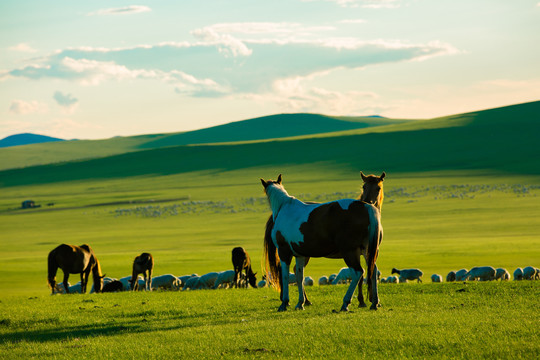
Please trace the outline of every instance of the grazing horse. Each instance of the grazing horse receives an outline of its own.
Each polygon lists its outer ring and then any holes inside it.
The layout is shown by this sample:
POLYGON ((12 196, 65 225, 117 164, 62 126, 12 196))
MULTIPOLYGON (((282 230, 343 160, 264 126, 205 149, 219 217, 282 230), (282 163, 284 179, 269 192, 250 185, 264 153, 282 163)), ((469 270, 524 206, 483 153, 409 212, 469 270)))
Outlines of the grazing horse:
MULTIPOLYGON (((378 249, 383 235, 380 214, 383 198, 383 180, 386 174, 379 176, 372 175, 366 176, 361 173, 364 184, 363 193, 359 200, 345 199, 324 203, 304 203, 289 195, 283 186, 281 173, 276 181, 260 179, 272 209, 272 221, 267 222, 264 244, 265 259, 269 274, 268 278, 281 290, 281 305, 277 311, 285 311, 289 301, 288 277, 290 264, 293 255, 296 259, 296 271, 299 299, 296 309, 303 309, 306 299, 303 283, 303 269, 310 257, 342 258, 350 269, 352 280, 344 298, 341 311, 347 311, 355 290, 364 275, 359 256, 364 255, 368 269, 368 291, 372 309, 376 310, 379 305, 377 286, 377 265, 378 249), (279 284, 275 284, 275 279, 279 279, 279 284)), ((360 308, 366 306, 361 291, 359 291, 360 308)))
POLYGON ((142 273, 144 278, 145 286, 145 291, 151 291, 152 277, 152 273, 154 265, 154 261, 153 256, 149 253, 143 253, 135 257, 133 264, 132 275, 130 282, 131 290, 138 290, 138 275, 142 273))
POLYGON ((249 255, 244 248, 240 247, 235 247, 232 251, 232 260, 233 266, 235 273, 233 282, 235 287, 242 286, 242 271, 245 271, 248 282, 253 288, 257 288, 256 273, 253 272, 251 265, 251 261, 249 255))
POLYGON ((81 292, 85 293, 90 272, 92 271, 94 287, 96 292, 101 292, 103 285, 103 279, 104 275, 101 274, 101 270, 99 262, 90 246, 85 244, 80 246, 62 244, 51 251, 48 256, 48 283, 54 294, 56 287, 56 278, 57 269, 61 268, 64 274, 63 283, 66 293, 69 293, 68 279, 70 274, 80 274, 81 280, 81 292))

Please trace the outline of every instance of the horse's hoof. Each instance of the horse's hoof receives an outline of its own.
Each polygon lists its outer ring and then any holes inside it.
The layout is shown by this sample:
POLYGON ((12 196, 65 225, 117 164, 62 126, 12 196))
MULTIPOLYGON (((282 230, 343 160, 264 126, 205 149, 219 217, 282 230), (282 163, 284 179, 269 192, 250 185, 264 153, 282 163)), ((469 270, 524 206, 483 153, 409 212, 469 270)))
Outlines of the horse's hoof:
POLYGON ((299 306, 298 304, 295 308, 295 310, 304 310, 304 306, 299 306))
POLYGON ((278 312, 283 312, 287 310, 285 306, 285 308, 281 307, 279 307, 278 310, 278 312))
POLYGON ((378 305, 376 304, 372 304, 370 308, 370 310, 378 310, 378 305))
POLYGON ((311 306, 312 304, 312 302, 308 301, 306 301, 304 305, 307 306, 311 306))
POLYGON ((368 306, 364 303, 360 303, 358 307, 360 308, 364 308, 368 306))
POLYGON ((349 311, 348 306, 342 306, 340 310, 340 312, 347 312, 349 311))

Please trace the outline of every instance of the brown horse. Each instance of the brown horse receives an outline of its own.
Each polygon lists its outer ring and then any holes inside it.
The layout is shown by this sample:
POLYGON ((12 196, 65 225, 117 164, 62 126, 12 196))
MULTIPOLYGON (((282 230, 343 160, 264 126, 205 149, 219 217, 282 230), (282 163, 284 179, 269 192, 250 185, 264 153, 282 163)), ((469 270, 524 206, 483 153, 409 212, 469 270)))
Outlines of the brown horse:
POLYGON ((149 253, 142 253, 134 259, 133 265, 132 276, 130 281, 131 289, 134 290, 138 290, 138 275, 142 273, 144 278, 146 291, 151 291, 152 277, 152 273, 154 265, 154 261, 153 256, 149 253))
MULTIPOLYGON (((363 192, 359 200, 345 199, 322 204, 302 202, 287 194, 281 183, 281 174, 276 181, 266 181, 261 179, 272 209, 272 215, 267 222, 264 243, 267 277, 270 283, 279 289, 282 303, 278 311, 284 311, 289 304, 288 281, 289 266, 293 256, 296 258, 296 273, 299 292, 299 301, 296 308, 303 309, 304 304, 309 304, 303 285, 303 269, 311 257, 343 258, 353 274, 353 280, 343 300, 342 311, 347 311, 354 292, 364 273, 360 263, 360 256, 363 255, 368 265, 368 291, 373 310, 379 306, 376 275, 377 269, 375 262, 378 256, 378 250, 382 237, 382 226, 380 222, 380 211, 383 199, 383 180, 386 174, 380 176, 360 174, 364 182, 363 192)), ((360 286, 358 296, 360 307, 366 307, 360 286)))
POLYGON ((257 288, 256 273, 253 272, 251 265, 251 261, 249 255, 244 248, 240 247, 235 247, 232 251, 232 260, 233 266, 235 273, 233 283, 234 281, 235 288, 239 286, 243 287, 242 275, 242 271, 245 271, 247 279, 247 281, 253 288, 257 288))
POLYGON ((81 280, 81 292, 85 293, 90 272, 92 272, 95 291, 101 292, 103 285, 103 277, 99 262, 90 246, 86 244, 79 246, 62 244, 51 251, 48 256, 48 283, 54 294, 56 287, 56 278, 57 269, 61 268, 64 274, 63 283, 66 293, 69 293, 68 279, 70 274, 80 274, 81 280))

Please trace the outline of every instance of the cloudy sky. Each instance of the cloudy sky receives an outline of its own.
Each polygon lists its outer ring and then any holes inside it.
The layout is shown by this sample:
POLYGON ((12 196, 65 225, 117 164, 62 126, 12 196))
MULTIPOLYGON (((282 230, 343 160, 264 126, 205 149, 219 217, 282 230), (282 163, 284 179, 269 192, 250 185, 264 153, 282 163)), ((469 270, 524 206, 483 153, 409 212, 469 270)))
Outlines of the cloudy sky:
POLYGON ((29 132, 64 138, 94 139, 142 134, 184 131, 275 113, 308 112, 332 115, 380 115, 397 118, 428 118, 536 100, 540 100, 540 0, 284 0, 262 1, 252 0, 66 1, 19 0, 0 2, 0 136, 29 132))

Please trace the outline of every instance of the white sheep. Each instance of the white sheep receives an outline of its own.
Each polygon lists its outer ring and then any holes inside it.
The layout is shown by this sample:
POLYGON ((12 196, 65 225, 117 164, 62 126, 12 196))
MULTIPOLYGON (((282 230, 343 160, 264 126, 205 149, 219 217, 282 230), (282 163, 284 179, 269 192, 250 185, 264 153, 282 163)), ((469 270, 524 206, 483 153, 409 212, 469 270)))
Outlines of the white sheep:
POLYGON ((387 276, 386 282, 389 283, 399 283, 400 281, 398 277, 394 276, 389 276, 388 278, 387 276))
POLYGON ((502 268, 497 268, 496 271, 496 276, 495 280, 510 280, 510 274, 506 269, 502 268))
POLYGON ((416 269, 407 269, 399 270, 395 268, 392 269, 392 274, 396 273, 400 275, 400 278, 402 278, 406 280, 417 280, 417 282, 422 282, 421 278, 423 274, 422 270, 416 269))
POLYGON ((532 266, 528 266, 524 268, 523 269, 523 279, 526 280, 532 280, 539 279, 540 277, 540 270, 532 266))
POLYGON ((318 280, 318 282, 319 286, 323 285, 327 285, 329 284, 328 279, 328 277, 326 276, 321 276, 318 280))
POLYGON ((382 283, 387 283, 387 278, 381 278, 380 281, 382 283))
POLYGON ((214 289, 232 287, 232 286, 234 279, 235 271, 233 270, 226 270, 218 273, 218 276, 214 284, 214 289))
MULTIPOLYGON (((123 277, 122 278, 118 280, 122 283, 123 287, 123 291, 129 291, 131 290, 131 286, 130 281, 132 277, 131 275, 123 277)), ((142 285, 144 289, 144 287, 145 283, 142 277, 143 276, 138 276, 138 280, 139 290, 143 290, 141 288, 142 285)))
POLYGON ((442 283, 443 281, 443 279, 441 275, 437 274, 432 274, 431 277, 431 281, 434 283, 442 283))
POLYGON ((490 266, 482 266, 480 267, 474 267, 466 274, 465 279, 472 281, 478 280, 483 281, 488 281, 495 280, 496 274, 496 269, 490 266))
POLYGON ((197 282, 196 287, 198 289, 207 289, 214 288, 214 286, 219 275, 219 273, 217 272, 210 272, 199 277, 199 281, 197 282))
POLYGON ((516 281, 523 280, 523 269, 518 267, 514 272, 513 274, 515 282, 516 281))
POLYGON ((292 273, 289 273, 289 285, 293 285, 297 283, 296 274, 292 273))
POLYGON ((336 277, 338 275, 336 274, 331 274, 328 278, 328 283, 331 284, 332 284, 332 283, 336 277))
POLYGON ((352 279, 351 272, 350 268, 346 267, 342 267, 336 276, 331 283, 333 285, 341 284, 345 284, 349 283, 352 279))
POLYGON ((447 274, 446 279, 447 282, 452 282, 456 280, 456 271, 451 271, 447 274))
POLYGON ((466 280, 466 276, 468 272, 468 270, 466 269, 461 269, 456 272, 456 281, 464 281, 466 280))
POLYGON ((199 278, 199 276, 193 276, 186 280, 185 285, 184 285, 182 290, 184 291, 189 289, 194 290, 198 289, 196 288, 199 278))
MULTIPOLYGON (((152 284, 151 286, 153 290, 163 289, 164 290, 179 290, 180 288, 180 284, 181 284, 177 277, 171 274, 164 274, 166 275, 162 275, 155 277, 152 278, 152 284)), ((143 287, 144 289, 144 284, 143 287)))
POLYGON ((312 277, 308 276, 306 277, 305 277, 303 282, 305 286, 312 286, 314 285, 314 281, 312 277))

